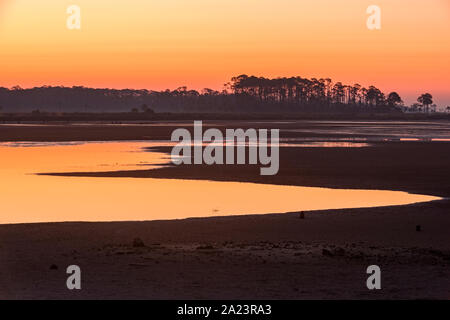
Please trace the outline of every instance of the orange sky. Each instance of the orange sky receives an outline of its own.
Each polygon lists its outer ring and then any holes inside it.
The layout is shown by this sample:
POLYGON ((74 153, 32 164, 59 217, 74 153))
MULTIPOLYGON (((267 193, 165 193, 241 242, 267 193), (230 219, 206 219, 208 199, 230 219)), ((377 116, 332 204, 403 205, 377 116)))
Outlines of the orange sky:
POLYGON ((385 91, 398 90, 409 104, 421 93, 428 91, 433 94, 438 105, 450 105, 450 0, 306 0, 154 0, 150 1, 142 0, 0 0, 0 86, 79 85, 99 87, 166 89, 184 85, 197 89, 208 87, 219 89, 233 76, 244 73, 270 77, 300 75, 304 77, 327 77, 350 84, 357 82, 367 86, 373 84, 385 91), (82 30, 76 31, 66 29, 66 7, 71 4, 80 5, 82 12, 82 30), (366 28, 366 8, 372 4, 378 4, 382 10, 382 30, 371 31, 366 28))

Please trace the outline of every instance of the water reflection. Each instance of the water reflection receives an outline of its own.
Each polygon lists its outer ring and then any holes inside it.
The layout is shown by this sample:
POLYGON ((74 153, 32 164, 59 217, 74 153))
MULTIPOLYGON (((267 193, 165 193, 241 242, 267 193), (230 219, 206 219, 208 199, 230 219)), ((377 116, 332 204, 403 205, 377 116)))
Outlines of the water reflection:
POLYGON ((302 210, 366 207, 389 205, 399 205, 438 199, 430 196, 415 195, 402 192, 362 190, 341 190, 303 187, 264 185, 245 183, 160 179, 59 177, 34 175, 41 172, 71 172, 131 170, 150 168, 167 163, 167 155, 155 152, 145 152, 147 148, 161 145, 156 142, 107 142, 103 143, 70 143, 0 144, 0 174, 2 181, 0 185, 0 223, 60 222, 65 221, 117 221, 171 219, 225 215, 292 212, 302 210))

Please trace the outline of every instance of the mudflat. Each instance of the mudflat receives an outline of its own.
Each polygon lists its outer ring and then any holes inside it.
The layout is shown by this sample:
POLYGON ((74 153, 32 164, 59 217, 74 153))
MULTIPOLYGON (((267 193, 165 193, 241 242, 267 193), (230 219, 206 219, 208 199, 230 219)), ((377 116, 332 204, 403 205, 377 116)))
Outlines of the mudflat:
POLYGON ((327 211, 306 213, 304 219, 300 219, 298 213, 256 216, 224 217, 167 221, 106 223, 77 223, 6 225, 0 226, 1 248, 1 299, 37 299, 119 298, 172 299, 353 299, 357 298, 382 299, 448 299, 450 284, 449 201, 438 202, 409 206, 327 211), (69 291, 66 287, 66 267, 74 264, 80 266, 82 271, 82 291, 69 291), (369 291, 366 287, 367 267, 374 264, 380 266, 382 273, 382 291, 369 291), (422 232, 416 232, 416 224, 421 224, 422 232), (142 239, 143 244, 134 242, 136 238, 142 239))
MULTIPOLYGON (((36 298, 41 299, 55 298, 72 299, 86 298, 219 299, 352 299, 356 298, 381 299, 447 299, 450 295, 450 200, 444 200, 405 206, 306 212, 303 220, 298 212, 281 214, 204 218, 167 221, 93 223, 64 223, 0 225, 0 299, 36 298), (66 267, 73 264, 80 265, 82 272, 82 291, 69 291, 66 287, 66 267), (369 291, 366 286, 367 267, 374 264, 382 269, 382 291, 369 291)), ((349 134, 343 131, 318 133, 310 129, 311 123, 282 124, 281 136, 286 138, 336 139, 347 138, 370 143, 371 147, 353 148, 288 146, 280 149, 280 173, 272 177, 261 177, 256 166, 184 166, 147 170, 93 173, 50 173, 64 175, 152 178, 202 179, 341 188, 399 190, 448 198, 450 191, 449 178, 450 143, 441 141, 408 141, 384 140, 372 133, 349 134)), ((34 126, 8 131, 0 125, 0 140, 11 141, 35 140, 40 141, 107 140, 164 140, 170 138, 171 127, 156 127, 153 132, 144 126, 125 126, 101 125, 90 132, 92 126, 65 126, 40 127, 34 126)), ((264 123, 260 127, 275 127, 280 124, 264 123)), ((245 127, 240 123, 232 123, 236 127, 245 127)))

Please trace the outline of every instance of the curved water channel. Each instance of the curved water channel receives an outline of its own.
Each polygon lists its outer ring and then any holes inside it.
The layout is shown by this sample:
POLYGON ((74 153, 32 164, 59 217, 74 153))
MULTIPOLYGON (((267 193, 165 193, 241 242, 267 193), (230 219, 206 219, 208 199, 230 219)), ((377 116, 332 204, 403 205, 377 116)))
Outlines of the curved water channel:
POLYGON ((68 177, 35 175, 44 172, 90 172, 147 169, 169 162, 167 154, 145 151, 144 148, 162 145, 158 142, 31 143, 0 143, 0 224, 78 221, 130 221, 174 219, 228 215, 279 213, 310 210, 401 205, 436 200, 440 198, 394 191, 329 189, 325 188, 269 185, 250 183, 163 179, 135 178, 68 177))

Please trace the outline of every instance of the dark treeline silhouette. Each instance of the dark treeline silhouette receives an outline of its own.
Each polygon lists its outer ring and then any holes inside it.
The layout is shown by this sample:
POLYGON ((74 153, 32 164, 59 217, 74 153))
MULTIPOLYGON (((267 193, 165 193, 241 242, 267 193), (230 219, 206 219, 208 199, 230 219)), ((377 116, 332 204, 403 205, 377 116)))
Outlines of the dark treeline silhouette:
MULTIPOLYGON (((239 75, 226 84, 224 90, 220 91, 209 89, 204 89, 200 92, 182 87, 175 90, 155 91, 127 89, 96 89, 79 86, 73 87, 55 87, 47 86, 24 89, 19 87, 7 88, 0 88, 0 112, 93 112, 97 113, 106 112, 140 112, 144 113, 161 112, 207 112, 211 113, 244 112, 326 112, 341 113, 364 112, 399 112, 403 102, 399 95, 394 92, 386 95, 377 88, 372 86, 365 88, 360 85, 345 85, 340 82, 333 83, 331 79, 307 79, 299 77, 269 79, 255 76, 239 75)), ((424 104, 430 102, 426 100, 424 104)))
POLYGON ((232 82, 228 84, 234 94, 248 100, 248 104, 280 106, 288 107, 292 110, 299 109, 306 111, 342 112, 355 111, 385 112, 390 111, 399 111, 399 107, 403 105, 403 102, 399 95, 395 92, 390 93, 387 97, 377 88, 373 86, 365 88, 358 84, 352 85, 346 85, 339 82, 335 83, 330 79, 308 79, 299 77, 268 79, 267 78, 242 75, 232 79, 232 82))

